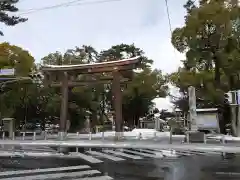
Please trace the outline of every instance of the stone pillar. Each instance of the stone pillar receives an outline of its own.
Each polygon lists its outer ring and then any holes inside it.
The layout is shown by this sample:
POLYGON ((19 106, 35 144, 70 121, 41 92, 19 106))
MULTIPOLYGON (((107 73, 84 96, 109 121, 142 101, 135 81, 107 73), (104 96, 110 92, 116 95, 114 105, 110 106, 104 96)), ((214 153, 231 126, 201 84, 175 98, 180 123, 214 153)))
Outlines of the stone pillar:
POLYGON ((114 102, 115 118, 115 124, 116 138, 118 139, 121 134, 120 132, 122 132, 122 95, 120 83, 120 73, 117 71, 113 73, 113 88, 114 102))
POLYGON ((68 113, 68 76, 67 72, 64 72, 62 78, 62 87, 61 85, 62 94, 61 99, 62 97, 61 104, 60 121, 60 126, 59 130, 60 128, 59 136, 60 140, 63 140, 65 138, 66 134, 67 115, 68 113))
POLYGON ((190 130, 193 131, 197 131, 197 124, 196 120, 197 116, 196 109, 196 101, 195 88, 191 86, 188 88, 189 102, 189 114, 190 126, 190 130))

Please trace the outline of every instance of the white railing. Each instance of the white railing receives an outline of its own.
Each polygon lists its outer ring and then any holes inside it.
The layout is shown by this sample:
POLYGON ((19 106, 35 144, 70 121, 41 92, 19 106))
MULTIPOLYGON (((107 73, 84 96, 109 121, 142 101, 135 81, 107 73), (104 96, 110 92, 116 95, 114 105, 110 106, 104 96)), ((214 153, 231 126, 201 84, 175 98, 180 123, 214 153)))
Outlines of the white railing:
MULTIPOLYGON (((185 137, 188 139, 185 135, 170 135, 170 132, 122 132, 121 135, 121 139, 126 140, 156 140, 169 139, 170 141, 170 138, 178 139, 179 141, 183 141, 185 137)), ((93 134, 91 132, 87 134, 81 134, 79 132, 75 133, 68 133, 66 139, 71 140, 92 140, 96 139, 100 140, 113 140, 115 137, 116 133, 114 132, 101 132, 93 134)), ((20 136, 16 136, 15 132, 13 132, 12 139, 13 140, 17 139, 18 140, 51 140, 53 139, 58 140, 58 134, 53 134, 46 132, 48 131, 43 131, 40 135, 36 132, 19 132, 20 136)), ((240 142, 240 137, 234 137, 227 135, 206 135, 205 138, 205 144, 208 140, 229 141, 236 142, 240 142)), ((3 132, 2 135, 2 140, 9 140, 11 139, 7 138, 5 132, 3 132)))
MULTIPOLYGON (((122 132, 121 135, 121 139, 128 140, 140 140, 154 139, 154 140, 158 139, 160 140, 166 138, 170 138, 170 133, 168 132, 122 132)), ((78 132, 76 133, 68 133, 66 138, 69 139, 81 140, 82 139, 87 140, 98 139, 107 140, 114 139, 116 134, 115 132, 101 132, 93 134, 91 132, 87 134, 81 134, 78 132)), ((46 132, 42 132, 39 136, 36 132, 19 132, 20 136, 15 136, 15 133, 13 133, 12 140, 16 139, 20 140, 37 140, 58 139, 58 134, 52 134, 45 131, 46 132)), ((185 135, 172 135, 172 137, 177 138, 180 140, 184 140, 185 135)), ((3 132, 2 137, 3 140, 11 140, 6 137, 5 132, 3 132)))
POLYGON ((236 145, 237 146, 229 145, 231 146, 226 146, 226 144, 213 145, 211 144, 188 144, 190 143, 179 144, 159 143, 152 141, 135 141, 133 142, 129 141, 119 142, 109 141, 93 140, 89 141, 69 140, 64 141, 48 140, 38 140, 34 141, 22 140, 0 140, 0 144, 3 146, 5 145, 16 146, 14 145, 23 146, 33 146, 38 147, 42 146, 55 147, 60 147, 64 148, 68 147, 97 148, 121 148, 152 149, 173 149, 177 151, 186 151, 207 152, 215 152, 236 153, 240 153, 240 147, 236 145))

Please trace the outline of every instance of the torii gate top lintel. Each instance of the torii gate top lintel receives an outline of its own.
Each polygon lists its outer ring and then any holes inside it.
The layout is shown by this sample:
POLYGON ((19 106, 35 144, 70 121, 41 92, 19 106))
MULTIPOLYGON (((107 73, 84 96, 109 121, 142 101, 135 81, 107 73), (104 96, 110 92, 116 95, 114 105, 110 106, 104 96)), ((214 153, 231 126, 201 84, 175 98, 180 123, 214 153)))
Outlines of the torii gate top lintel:
POLYGON ((68 65, 43 65, 41 68, 43 72, 59 72, 63 71, 79 73, 90 73, 105 72, 114 71, 115 69, 116 68, 121 71, 121 70, 134 69, 141 61, 140 57, 138 56, 139 57, 128 58, 130 59, 125 59, 114 61, 102 62, 98 63, 86 64, 68 65))

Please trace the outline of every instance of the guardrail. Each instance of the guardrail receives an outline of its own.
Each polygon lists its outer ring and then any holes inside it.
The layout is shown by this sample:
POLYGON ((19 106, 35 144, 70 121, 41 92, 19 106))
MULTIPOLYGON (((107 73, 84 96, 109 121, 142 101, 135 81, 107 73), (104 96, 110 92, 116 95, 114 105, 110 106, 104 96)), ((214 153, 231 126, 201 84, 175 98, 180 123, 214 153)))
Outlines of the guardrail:
MULTIPOLYGON (((121 135, 121 139, 124 140, 150 140, 150 139, 155 140, 168 139, 170 142, 172 137, 173 138, 178 139, 182 141, 186 138, 186 139, 188 143, 188 135, 171 135, 170 132, 122 132, 121 135)), ((75 133, 68 133, 66 137, 66 140, 91 140, 95 139, 108 140, 113 140, 115 137, 115 132, 102 132, 94 134, 90 132, 91 133, 85 134, 81 134, 79 132, 75 133)), ((45 131, 41 133, 31 131, 27 132, 19 132, 20 136, 15 136, 15 132, 13 132, 12 139, 13 140, 17 139, 20 140, 54 140, 52 139, 58 140, 59 135, 57 134, 52 134, 45 131), (26 134, 30 135, 32 136, 26 136, 28 135, 26 134)), ((234 137, 227 135, 205 135, 204 138, 204 143, 207 143, 208 140, 215 140, 220 141, 224 143, 228 141, 236 142, 240 142, 240 137, 234 137)), ((10 140, 5 136, 5 132, 3 132, 2 135, 2 140, 10 140)))
MULTIPOLYGON (((159 139, 163 138, 170 137, 170 133, 168 132, 146 132, 142 133, 126 132, 122 132, 121 137, 121 139, 127 139, 132 140, 136 139, 140 140, 151 139, 159 139)), ((111 139, 115 138, 115 132, 103 132, 94 134, 90 132, 91 133, 85 134, 81 134, 78 132, 76 133, 68 133, 66 137, 66 139, 82 139, 86 140, 86 139, 90 140, 95 139, 103 139, 101 140, 107 139, 111 139)), ((16 136, 14 131, 12 137, 13 137, 12 140, 14 140, 17 138, 22 140, 29 139, 30 136, 25 136, 28 134, 32 135, 31 138, 32 140, 43 139, 45 140, 50 139, 58 139, 58 134, 53 134, 46 132, 48 131, 43 131, 39 136, 37 132, 19 132, 20 136, 16 136)), ((173 137, 182 139, 186 136, 184 135, 173 135, 173 137)), ((11 140, 7 138, 5 132, 2 133, 2 137, 3 141, 4 139, 11 140)))
POLYGON ((240 147, 238 146, 226 146, 226 144, 213 145, 211 144, 201 144, 203 143, 197 144, 190 144, 186 143, 180 144, 158 143, 151 141, 147 142, 137 141, 132 142, 128 141, 119 142, 107 141, 101 141, 97 140, 85 141, 70 140, 66 141, 46 140, 26 141, 28 140, 22 141, 24 140, 0 140, 0 144, 2 145, 21 146, 44 146, 62 148, 72 147, 81 148, 126 148, 147 149, 173 149, 177 151, 187 151, 208 152, 212 152, 233 153, 240 153, 240 147))
MULTIPOLYGON (((164 133, 160 132, 148 133, 141 133, 125 132, 122 134, 122 138, 118 141, 114 141, 115 132, 105 132, 93 134, 68 133, 66 140, 62 141, 59 140, 57 135, 48 134, 47 132, 43 132, 39 137, 36 132, 21 132, 20 135, 22 136, 13 137, 13 139, 8 139, 3 135, 2 140, 0 140, 0 144, 3 148, 8 146, 13 147, 17 146, 28 147, 34 147, 38 148, 45 147, 51 148, 58 149, 57 154, 52 153, 48 154, 41 154, 44 156, 58 156, 60 157, 65 156, 58 152, 65 152, 66 149, 70 148, 75 147, 77 153, 79 148, 88 148, 91 152, 91 148, 120 148, 153 149, 160 149, 158 150, 166 149, 181 152, 193 152, 213 154, 220 154, 224 155, 227 153, 240 153, 240 147, 237 145, 229 145, 227 142, 230 140, 240 141, 240 138, 237 138, 229 136, 220 135, 216 136, 212 135, 208 135, 204 136, 204 143, 192 144, 182 141, 186 138, 185 135, 172 135, 170 138, 170 133, 166 132, 164 133), (220 142, 219 144, 208 144, 208 140, 212 140, 220 142), (32 136, 26 136, 27 133, 32 134, 32 136), (172 139, 178 140, 172 143, 172 139)), ((2 154, 8 156, 12 154, 14 156, 20 156, 14 152, 8 151, 2 154)), ((31 152, 29 156, 42 156, 35 153, 31 154, 31 152)), ((26 152, 24 156, 26 156, 30 153, 26 152)))

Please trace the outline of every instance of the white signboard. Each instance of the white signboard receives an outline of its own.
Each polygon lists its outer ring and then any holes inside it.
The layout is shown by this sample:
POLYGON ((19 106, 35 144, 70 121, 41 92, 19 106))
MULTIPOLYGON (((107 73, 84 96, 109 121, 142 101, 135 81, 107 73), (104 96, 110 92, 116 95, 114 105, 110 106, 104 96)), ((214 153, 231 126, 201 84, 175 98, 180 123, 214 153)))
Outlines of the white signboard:
POLYGON ((197 119, 197 124, 198 128, 203 129, 207 128, 207 129, 209 128, 214 129, 218 129, 219 127, 218 119, 217 114, 218 113, 214 114, 216 113, 205 113, 203 114, 198 114, 197 119))
POLYGON ((226 93, 228 96, 228 100, 230 104, 235 105, 240 105, 240 90, 235 90, 237 91, 230 91, 227 93, 226 93))
POLYGON ((6 75, 4 76, 10 75, 14 75, 15 73, 15 69, 0 69, 0 75, 6 75))
POLYGON ((226 93, 228 97, 228 102, 231 104, 233 104, 233 97, 231 92, 227 92, 229 93, 226 93))
POLYGON ((237 91, 237 97, 236 95, 237 101, 238 106, 240 103, 240 90, 237 91))

